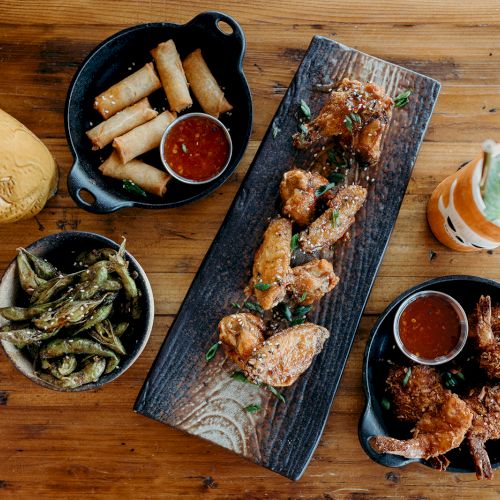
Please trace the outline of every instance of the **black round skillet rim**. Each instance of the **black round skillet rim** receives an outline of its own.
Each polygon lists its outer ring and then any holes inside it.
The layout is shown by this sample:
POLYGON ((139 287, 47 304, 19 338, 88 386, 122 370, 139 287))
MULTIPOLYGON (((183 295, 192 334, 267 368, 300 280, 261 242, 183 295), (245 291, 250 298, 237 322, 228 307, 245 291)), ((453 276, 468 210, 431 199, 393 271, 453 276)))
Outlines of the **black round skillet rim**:
MULTIPOLYGON (((372 329, 365 348, 363 363, 362 379, 365 398, 365 405, 359 420, 358 431, 358 437, 361 445, 366 454, 374 461, 384 466, 398 468, 416 462, 431 468, 433 467, 423 459, 410 459, 396 455, 378 454, 371 447, 368 441, 375 433, 371 433, 368 429, 381 428, 380 421, 372 407, 372 397, 369 376, 372 368, 369 364, 371 350, 375 345, 380 328, 388 316, 409 296, 421 290, 426 289, 434 285, 451 282, 471 282, 489 285, 500 289, 500 283, 492 279, 469 275, 448 275, 431 279, 414 286, 404 292, 391 302, 379 317, 372 329), (391 458, 385 461, 383 456, 391 458)), ((445 472, 460 473, 473 473, 475 470, 457 467, 450 463, 445 472)), ((500 462, 491 463, 493 469, 500 467, 500 462)))
POLYGON ((134 207, 138 208, 155 209, 173 208, 197 201, 208 196, 226 182, 237 168, 247 148, 252 130, 253 118, 253 109, 251 92, 243 68, 243 60, 246 48, 246 42, 243 30, 237 21, 230 16, 220 11, 207 11, 199 14, 184 24, 169 23, 165 22, 145 23, 126 28, 112 35, 98 44, 85 58, 74 75, 68 89, 65 105, 64 117, 66 138, 74 160, 67 179, 68 190, 75 203, 81 208, 94 213, 110 213, 121 209, 134 207), (85 184, 92 184, 92 180, 87 175, 79 164, 79 158, 71 131, 71 123, 74 118, 70 117, 70 105, 72 101, 74 90, 87 65, 108 44, 137 31, 153 28, 172 29, 181 30, 197 24, 207 24, 211 23, 222 32, 218 26, 220 21, 227 23, 233 31, 229 36, 235 36, 233 43, 239 44, 239 55, 235 71, 241 80, 247 112, 247 122, 244 135, 241 136, 241 148, 237 151, 233 151, 233 156, 229 165, 224 174, 206 186, 206 188, 184 199, 159 203, 154 203, 131 199, 118 199, 114 194, 106 193, 99 189, 99 194, 103 199, 97 199, 92 203, 87 203, 79 194, 80 190, 85 190, 85 186, 79 182, 79 178, 85 178, 85 184))

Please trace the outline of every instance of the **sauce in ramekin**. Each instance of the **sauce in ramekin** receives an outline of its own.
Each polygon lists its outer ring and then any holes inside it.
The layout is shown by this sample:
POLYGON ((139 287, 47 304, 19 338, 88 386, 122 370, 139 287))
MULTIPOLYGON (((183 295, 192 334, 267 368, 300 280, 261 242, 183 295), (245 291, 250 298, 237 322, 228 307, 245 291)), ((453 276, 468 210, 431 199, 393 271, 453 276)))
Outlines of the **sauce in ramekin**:
POLYGON ((461 323, 457 312, 450 302, 439 296, 432 295, 419 297, 415 300, 409 303, 402 313, 399 322, 399 334, 401 341, 408 351, 421 358, 434 359, 449 354, 458 344, 461 334, 461 323))
POLYGON ((188 117, 173 125, 169 131, 164 142, 163 156, 169 167, 182 178, 200 182, 209 180, 217 176, 226 165, 230 155, 230 145, 225 131, 217 122, 207 117, 197 115, 188 117))

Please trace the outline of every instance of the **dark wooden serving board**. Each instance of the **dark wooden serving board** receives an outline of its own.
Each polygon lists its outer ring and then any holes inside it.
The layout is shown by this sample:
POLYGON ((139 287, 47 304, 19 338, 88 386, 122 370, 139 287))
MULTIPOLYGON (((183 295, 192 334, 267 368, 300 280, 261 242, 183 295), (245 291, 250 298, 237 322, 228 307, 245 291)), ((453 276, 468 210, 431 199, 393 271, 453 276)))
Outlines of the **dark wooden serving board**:
POLYGON ((135 411, 190 433, 212 441, 290 478, 299 479, 316 448, 325 424, 367 299, 397 217, 412 169, 439 92, 440 84, 435 80, 360 52, 323 37, 315 36, 271 124, 237 195, 193 282, 136 402, 135 411), (284 172, 303 161, 303 154, 296 153, 291 144, 291 136, 297 129, 297 109, 301 98, 308 103, 314 117, 329 96, 316 90, 316 85, 339 81, 345 77, 381 84, 392 97, 407 89, 414 89, 408 106, 394 111, 378 165, 365 172, 350 173, 349 181, 355 180, 368 188, 368 199, 351 230, 351 240, 338 246, 333 254, 334 269, 341 279, 340 284, 317 305, 309 315, 309 320, 327 327, 331 332, 331 337, 308 371, 292 386, 282 391, 286 399, 285 405, 259 387, 235 381, 229 377, 236 370, 220 351, 210 363, 205 362, 205 353, 217 339, 217 323, 225 315, 235 312, 231 302, 240 301, 249 278, 254 254, 270 219, 277 214, 280 181, 284 172), (251 415, 243 410, 249 404, 261 404, 262 410, 251 415), (273 124, 281 130, 273 138, 273 124), (376 181, 367 183, 366 176, 376 181))

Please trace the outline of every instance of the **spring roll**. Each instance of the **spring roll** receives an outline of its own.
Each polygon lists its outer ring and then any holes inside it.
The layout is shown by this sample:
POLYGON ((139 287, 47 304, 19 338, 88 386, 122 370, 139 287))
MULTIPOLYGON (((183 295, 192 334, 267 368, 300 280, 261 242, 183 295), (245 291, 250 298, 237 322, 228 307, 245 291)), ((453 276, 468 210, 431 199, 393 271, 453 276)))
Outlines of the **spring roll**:
POLYGON ((174 120, 176 116, 168 111, 165 111, 152 120, 142 125, 131 130, 125 134, 113 140, 113 145, 122 164, 124 164, 136 157, 159 146, 161 141, 162 136, 169 124, 174 120))
POLYGON ((112 152, 111 156, 98 168, 104 175, 119 180, 123 180, 127 179, 132 181, 146 191, 161 197, 166 193, 167 185, 171 178, 167 173, 143 162, 138 160, 132 160, 125 164, 121 163, 116 152, 112 152))
POLYGON ((102 115, 104 119, 108 119, 119 111, 147 96, 161 87, 161 83, 154 69, 153 63, 147 63, 144 67, 117 83, 101 94, 97 96, 94 102, 94 108, 102 115))
POLYGON ((124 109, 108 120, 102 122, 93 128, 86 132, 93 145, 93 150, 101 149, 113 141, 114 138, 120 136, 152 119, 156 117, 158 113, 151 107, 147 97, 137 103, 124 109))
POLYGON ((183 67, 188 81, 197 100, 205 112, 217 118, 219 115, 232 109, 232 105, 227 101, 222 90, 214 77, 202 56, 201 49, 197 49, 187 56, 183 62, 183 67))
POLYGON ((186 78, 179 55, 173 40, 169 40, 158 45, 151 53, 155 60, 156 66, 171 109, 177 113, 191 106, 192 100, 190 95, 186 78))

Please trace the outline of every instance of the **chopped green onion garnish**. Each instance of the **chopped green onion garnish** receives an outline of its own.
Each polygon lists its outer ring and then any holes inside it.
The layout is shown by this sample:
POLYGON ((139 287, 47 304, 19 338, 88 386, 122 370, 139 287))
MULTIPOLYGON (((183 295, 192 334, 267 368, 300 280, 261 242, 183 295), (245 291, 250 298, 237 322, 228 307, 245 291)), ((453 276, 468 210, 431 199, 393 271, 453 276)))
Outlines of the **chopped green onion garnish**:
POLYGON ((305 317, 296 317, 298 318, 294 318, 290 323, 291 326, 299 325, 304 323, 306 319, 305 317))
POLYGON ((255 304, 251 302, 245 301, 243 305, 246 308, 251 311, 253 311, 261 314, 263 311, 262 307, 258 304, 255 304))
POLYGON ((252 414, 258 412, 261 408, 261 406, 257 404, 253 405, 250 405, 246 407, 245 406, 245 411, 252 414))
POLYGON ((389 410, 391 405, 387 398, 383 398, 381 402, 382 407, 383 407, 385 411, 389 410))
POLYGON ((311 119, 311 112, 309 107, 307 103, 303 100, 301 100, 300 103, 300 108, 305 117, 309 120, 311 119))
POLYGON ((274 140, 280 132, 281 131, 279 127, 273 123, 272 126, 272 134, 274 140))
POLYGON ((205 356, 207 362, 214 358, 219 346, 219 343, 214 343, 207 352, 205 356))
POLYGON ((338 225, 338 220, 340 215, 339 210, 335 209, 332 213, 332 225, 333 227, 337 227, 338 225))
POLYGON ((281 402, 286 403, 286 401, 283 395, 275 388, 271 386, 267 385, 267 389, 277 398, 281 401, 281 402))
POLYGON ((338 184, 339 182, 343 181, 345 177, 344 174, 336 172, 332 173, 328 176, 328 179, 330 182, 338 184))
POLYGON ((298 246, 299 236, 299 233, 297 233, 292 236, 291 241, 290 248, 292 253, 298 246))
POLYGON ((271 286, 270 284, 262 283, 258 283, 254 285, 254 288, 261 291, 267 291, 271 286))
POLYGON ((291 322, 293 318, 292 317, 292 313, 289 307, 285 302, 281 303, 281 308, 284 318, 291 322))
POLYGON ((351 132, 352 132, 353 123, 351 117, 348 115, 347 115, 344 120, 344 123, 347 129, 351 132))
POLYGON ((249 381, 242 371, 238 371, 236 372, 234 372, 231 376, 231 378, 237 381, 245 383, 249 383, 249 381))
POLYGON ((411 376, 412 370, 412 369, 413 368, 409 367, 404 378, 402 382, 402 386, 405 387, 407 384, 411 376))
POLYGON ((353 122, 361 123, 361 118, 358 114, 354 113, 350 113, 350 117, 353 122))
POLYGON ((234 302, 230 304, 232 305, 231 306, 236 309, 241 309, 241 307, 238 303, 234 302))
POLYGON ((124 179, 122 183, 122 188, 126 191, 133 194, 138 195, 145 197, 147 197, 147 195, 145 191, 140 187, 132 181, 128 179, 124 179))
POLYGON ((303 302, 307 297, 307 292, 304 292, 301 297, 300 296, 299 302, 303 302))
POLYGON ((308 306, 298 306, 295 310, 295 316, 299 317, 304 316, 310 311, 312 307, 311 305, 306 305, 308 306))
POLYGON ((183 143, 182 142, 181 147, 183 152, 186 153, 188 152, 186 145, 183 143))
POLYGON ((406 106, 406 103, 407 105, 409 101, 409 97, 412 93, 412 90, 405 90, 407 91, 403 92, 397 96, 394 100, 394 106, 400 108, 406 106))
POLYGON ((305 124, 301 123, 299 127, 302 133, 304 134, 308 134, 309 131, 307 126, 305 124))
POLYGON ((315 197, 318 198, 320 197, 328 191, 335 187, 336 183, 335 182, 331 182, 328 184, 324 185, 320 187, 315 190, 315 197))

